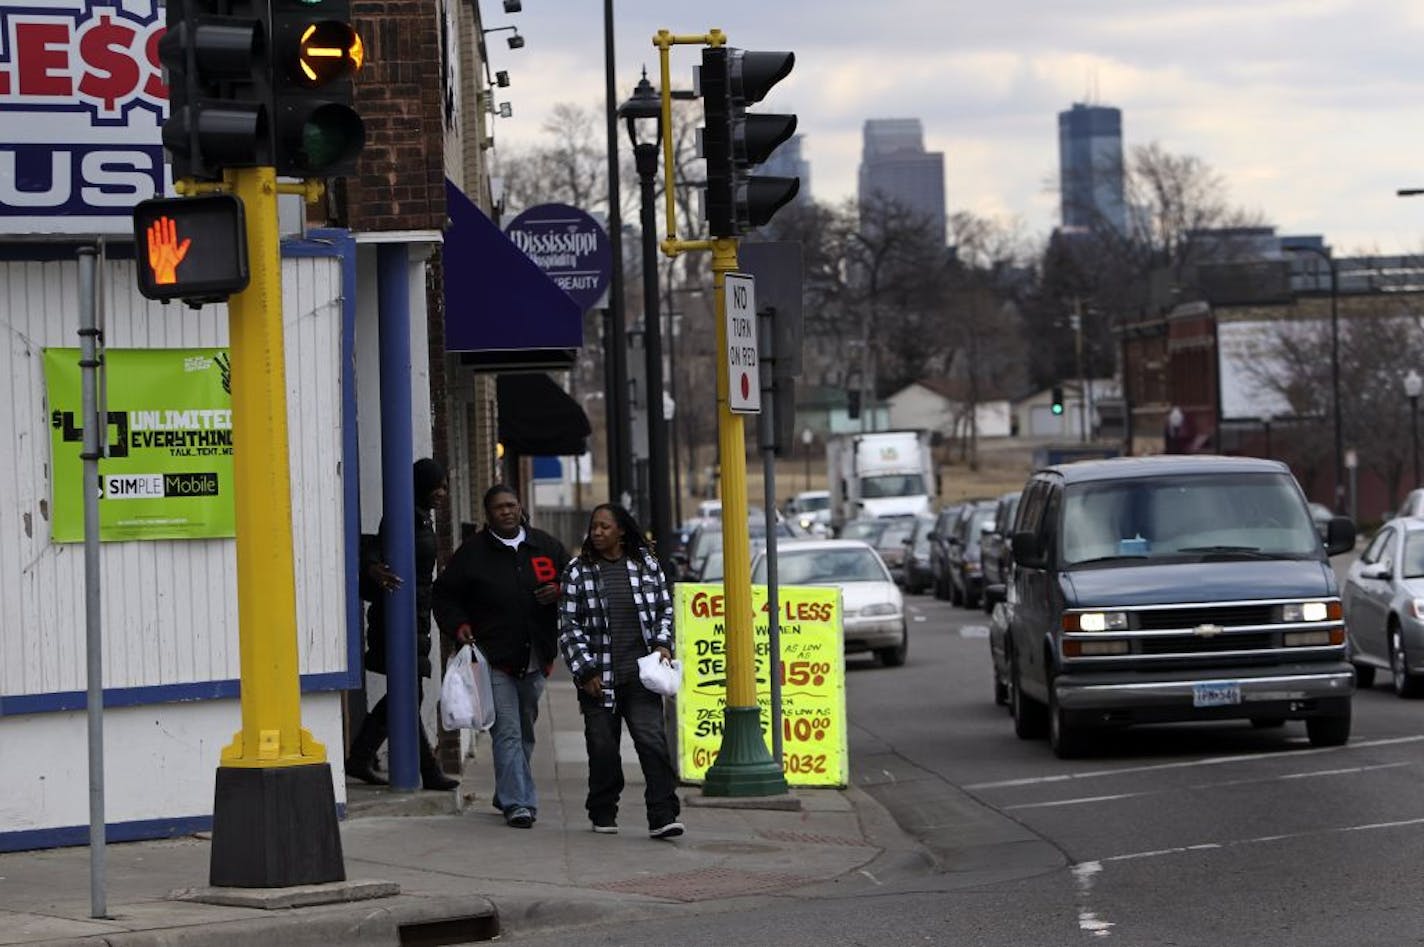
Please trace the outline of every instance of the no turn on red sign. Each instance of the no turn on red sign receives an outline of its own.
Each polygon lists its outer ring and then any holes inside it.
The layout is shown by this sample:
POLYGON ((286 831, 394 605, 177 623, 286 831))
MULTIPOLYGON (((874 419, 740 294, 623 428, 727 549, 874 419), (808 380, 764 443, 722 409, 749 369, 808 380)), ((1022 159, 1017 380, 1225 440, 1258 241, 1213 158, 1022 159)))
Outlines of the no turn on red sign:
POLYGON ((757 332, 754 277, 747 274, 728 273, 725 278, 726 336, 728 376, 728 406, 733 413, 756 414, 761 410, 760 378, 758 364, 757 332))

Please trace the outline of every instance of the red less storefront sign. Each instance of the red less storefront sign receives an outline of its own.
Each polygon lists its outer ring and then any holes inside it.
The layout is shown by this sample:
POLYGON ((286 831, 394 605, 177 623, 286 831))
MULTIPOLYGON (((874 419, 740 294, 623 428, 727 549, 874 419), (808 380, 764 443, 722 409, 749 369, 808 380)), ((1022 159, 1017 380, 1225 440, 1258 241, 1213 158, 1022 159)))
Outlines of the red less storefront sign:
POLYGON ((0 234, 116 234, 132 232, 132 209, 139 201, 170 192, 160 135, 160 124, 167 107, 167 89, 163 83, 156 46, 164 31, 163 9, 154 4, 73 0, 0 0, 0 124, 6 132, 0 137, 0 234))

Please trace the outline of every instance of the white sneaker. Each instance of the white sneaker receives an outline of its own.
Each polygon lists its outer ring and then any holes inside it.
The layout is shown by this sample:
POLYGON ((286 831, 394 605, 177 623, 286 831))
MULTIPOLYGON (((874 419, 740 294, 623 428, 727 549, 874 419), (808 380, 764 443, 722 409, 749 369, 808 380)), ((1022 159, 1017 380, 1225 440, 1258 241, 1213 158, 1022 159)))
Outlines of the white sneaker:
POLYGON ((679 821, 671 821, 660 826, 650 829, 649 836, 655 839, 668 839, 680 836, 684 834, 685 828, 684 824, 679 821))

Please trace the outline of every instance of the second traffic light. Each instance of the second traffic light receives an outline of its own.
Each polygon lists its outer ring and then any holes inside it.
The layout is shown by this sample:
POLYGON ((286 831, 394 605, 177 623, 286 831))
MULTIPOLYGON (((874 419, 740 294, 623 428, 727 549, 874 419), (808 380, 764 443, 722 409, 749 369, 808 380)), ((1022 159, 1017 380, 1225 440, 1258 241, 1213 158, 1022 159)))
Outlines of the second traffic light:
POLYGON ((273 163, 279 176, 324 177, 352 174, 365 139, 364 124, 353 107, 352 78, 364 61, 364 46, 351 21, 350 0, 270 0, 270 32, 272 51, 272 107, 273 163))
POLYGON ((162 140, 172 159, 174 178, 220 179, 224 168, 257 166, 270 162, 269 90, 266 39, 267 0, 170 0, 166 8, 166 31, 157 48, 169 88, 169 116, 163 123, 162 140))
POLYGON ((1056 416, 1064 414, 1065 407, 1064 400, 1063 387, 1061 386, 1053 386, 1051 390, 1051 413, 1056 416))
POLYGON ((722 46, 703 49, 700 80, 705 112, 703 149, 707 167, 705 212, 713 237, 735 237, 768 223, 774 214, 799 193, 799 178, 752 175, 750 169, 766 161, 774 150, 794 134, 798 118, 785 114, 747 114, 747 106, 758 102, 792 70, 795 58, 792 52, 749 51, 722 46))

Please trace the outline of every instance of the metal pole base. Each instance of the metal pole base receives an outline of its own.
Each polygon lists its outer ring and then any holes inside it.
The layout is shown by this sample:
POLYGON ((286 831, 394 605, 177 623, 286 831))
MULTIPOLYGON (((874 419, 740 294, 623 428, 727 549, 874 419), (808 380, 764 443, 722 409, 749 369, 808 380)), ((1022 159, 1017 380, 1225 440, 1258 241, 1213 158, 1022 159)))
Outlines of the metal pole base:
POLYGON ((345 881, 346 877, 330 765, 322 763, 271 767, 219 767, 217 771, 209 884, 216 887, 272 888, 345 881))
POLYGON ((726 707, 722 745, 716 759, 705 775, 702 793, 709 796, 747 797, 786 794, 788 789, 782 769, 771 758, 762 734, 759 707, 726 707))

